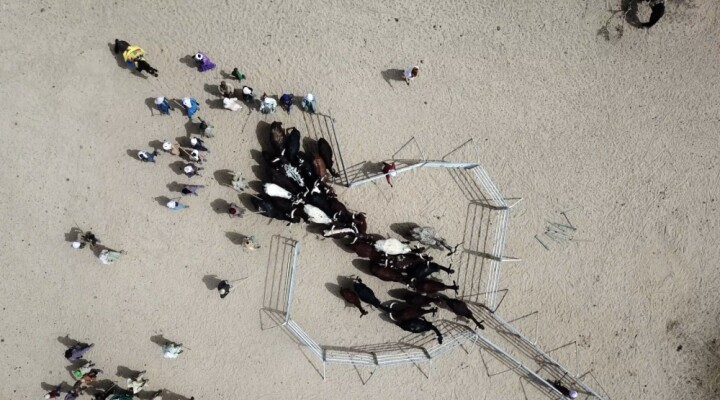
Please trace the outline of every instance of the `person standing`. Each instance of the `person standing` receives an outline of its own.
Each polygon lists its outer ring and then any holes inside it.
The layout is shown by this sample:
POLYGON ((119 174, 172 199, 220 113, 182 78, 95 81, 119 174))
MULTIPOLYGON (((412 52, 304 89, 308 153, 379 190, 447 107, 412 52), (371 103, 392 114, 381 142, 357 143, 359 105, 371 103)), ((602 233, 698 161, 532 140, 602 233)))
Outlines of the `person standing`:
POLYGON ((179 200, 177 199, 172 199, 166 203, 167 208, 168 208, 173 211, 178 211, 190 207, 187 205, 185 205, 176 200, 179 200))
POLYGON ((186 110, 187 115, 190 119, 191 118, 195 115, 199 108, 199 105, 197 101, 193 98, 185 97, 181 101, 186 110))
POLYGON ((245 75, 241 73, 239 69, 237 67, 233 69, 231 73, 232 76, 239 81, 242 81, 244 78, 245 80, 245 75))
POLYGON ((191 137, 190 140, 191 148, 202 151, 209 152, 209 149, 204 145, 204 141, 203 140, 196 137, 191 137))
POLYGON ((128 390, 132 390, 133 394, 138 394, 143 388, 149 380, 144 377, 146 371, 141 371, 136 378, 128 378, 127 381, 128 390))
POLYGON ((570 389, 562 384, 560 380, 555 380, 553 381, 549 381, 550 384, 568 399, 575 399, 578 397, 578 393, 574 390, 570 389))
POLYGON ((164 140, 162 145, 162 149, 164 152, 169 153, 172 155, 179 156, 180 154, 180 147, 178 143, 173 144, 170 142, 166 140, 164 140))
POLYGON ((184 196, 193 195, 198 196, 198 191, 206 186, 202 185, 183 185, 183 187, 181 190, 181 194, 184 196))
POLYGON ((233 287, 227 280, 222 280, 218 285, 217 289, 220 295, 221 299, 223 299, 229 294, 233 287))
POLYGON ((231 218, 238 217, 242 218, 245 212, 245 209, 241 207, 234 203, 230 203, 228 210, 228 213, 231 218))
POLYGON ((412 80, 418 76, 419 71, 419 67, 418 66, 414 66, 406 69, 403 74, 406 84, 409 85, 412 80))
POLYGON ((383 162, 383 166, 382 171, 386 178, 387 183, 392 187, 393 187, 393 185, 391 181, 391 177, 395 177, 397 174, 397 169, 395 163, 395 162, 390 163, 390 164, 383 162))
POLYGON ((301 103, 302 108, 307 112, 314 113, 318 112, 317 111, 316 99, 312 93, 308 93, 302 100, 301 103))
POLYGON ((162 114, 170 115, 170 110, 172 109, 168 101, 165 97, 161 96, 156 98, 154 102, 157 108, 160 112, 162 114))
POLYGON ((203 169, 196 166, 196 165, 192 163, 188 163, 184 166, 183 170, 184 174, 189 178, 191 178, 195 176, 196 175, 200 175, 200 171, 204 170, 203 169))
POLYGON ((43 397, 46 399, 58 399, 61 394, 61 391, 62 385, 58 385, 54 388, 43 397))
POLYGON ((172 342, 169 342, 162 346, 163 356, 166 358, 170 358, 174 359, 178 357, 183 351, 181 342, 180 344, 172 342))
POLYGON ((152 153, 143 151, 139 151, 138 153, 138 157, 141 161, 146 162, 150 162, 154 163, 156 162, 155 158, 159 155, 159 152, 155 149, 152 153))
POLYGON ((82 358, 84 354, 88 352, 94 345, 94 344, 81 343, 77 343, 69 348, 65 351, 65 356, 67 360, 73 362, 78 360, 82 358))

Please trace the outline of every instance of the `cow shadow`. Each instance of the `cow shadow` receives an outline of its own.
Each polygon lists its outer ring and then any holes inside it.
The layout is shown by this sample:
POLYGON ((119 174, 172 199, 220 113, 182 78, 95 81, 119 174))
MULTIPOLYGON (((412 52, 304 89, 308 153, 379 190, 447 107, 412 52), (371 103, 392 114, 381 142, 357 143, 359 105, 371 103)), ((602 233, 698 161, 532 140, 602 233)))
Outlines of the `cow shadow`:
POLYGON ((406 240, 410 241, 414 240, 411 233, 412 229, 420 226, 416 223, 410 222, 404 222, 402 223, 394 223, 390 224, 390 228, 392 231, 406 240))

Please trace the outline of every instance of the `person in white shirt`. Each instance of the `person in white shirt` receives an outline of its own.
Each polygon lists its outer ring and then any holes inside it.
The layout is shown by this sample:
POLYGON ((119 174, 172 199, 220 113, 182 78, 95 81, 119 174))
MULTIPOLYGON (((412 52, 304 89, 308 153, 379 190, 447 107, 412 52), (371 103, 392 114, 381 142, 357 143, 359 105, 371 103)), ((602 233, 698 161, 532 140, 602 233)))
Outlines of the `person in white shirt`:
POLYGON ((417 77, 419 71, 419 67, 417 66, 407 68, 404 72, 404 78, 407 84, 409 85, 412 80, 416 77, 417 77))

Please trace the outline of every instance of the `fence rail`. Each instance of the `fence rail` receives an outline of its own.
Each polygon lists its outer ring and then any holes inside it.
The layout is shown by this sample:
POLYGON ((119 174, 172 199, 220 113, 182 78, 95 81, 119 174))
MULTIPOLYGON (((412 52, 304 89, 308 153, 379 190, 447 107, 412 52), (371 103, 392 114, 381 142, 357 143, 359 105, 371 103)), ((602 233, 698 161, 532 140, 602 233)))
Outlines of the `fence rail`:
MULTIPOLYGON (((378 368, 384 366, 428 362, 464 344, 470 343, 491 354, 547 396, 554 399, 563 399, 563 395, 550 383, 507 352, 497 346, 487 338, 467 326, 447 321, 441 321, 437 325, 445 339, 442 344, 421 346, 398 342, 379 345, 353 348, 340 348, 320 345, 292 319, 292 303, 295 289, 300 251, 300 242, 292 241, 292 256, 288 263, 288 275, 286 311, 283 326, 299 343, 303 345, 323 364, 322 377, 326 380, 326 364, 340 364, 378 368)), ((571 374, 506 321, 487 309, 495 310, 500 277, 510 212, 510 207, 484 169, 477 163, 424 160, 404 160, 406 165, 397 169, 397 174, 421 168, 442 168, 468 171, 473 180, 484 192, 480 195, 482 202, 470 201, 497 212, 493 249, 487 252, 482 249, 463 249, 489 259, 490 269, 488 275, 485 306, 477 305, 473 307, 485 313, 486 320, 496 321, 494 327, 501 334, 508 334, 516 338, 515 344, 525 354, 534 354, 534 359, 558 369, 553 377, 564 381, 581 390, 588 398, 592 396, 599 400, 606 400, 571 374)), ((337 148, 347 187, 352 188, 384 178, 386 174, 381 173, 354 181, 348 179, 332 119, 325 117, 326 128, 329 119, 331 128, 327 130, 337 148)))

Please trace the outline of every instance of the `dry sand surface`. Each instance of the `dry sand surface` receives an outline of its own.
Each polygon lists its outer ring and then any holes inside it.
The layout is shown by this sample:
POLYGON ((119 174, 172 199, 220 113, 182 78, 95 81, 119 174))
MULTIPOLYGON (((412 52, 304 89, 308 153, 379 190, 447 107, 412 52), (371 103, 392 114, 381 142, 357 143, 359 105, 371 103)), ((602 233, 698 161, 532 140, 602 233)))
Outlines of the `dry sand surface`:
MULTIPOLYGON (((482 163, 504 196, 525 198, 512 211, 505 254, 525 260, 504 265, 499 286, 510 290, 498 313, 510 320, 539 310, 538 334, 531 316, 516 323, 547 351, 573 341, 579 345, 579 367, 572 344, 550 353, 575 373, 593 372, 586 382, 615 399, 666 399, 717 398, 720 363, 718 344, 720 173, 718 168, 720 5, 713 0, 667 0, 667 15, 649 31, 632 28, 607 11, 605 1, 384 2, 318 1, 285 2, 13 1, 0 1, 2 131, 5 153, 0 189, 0 261, 3 272, 0 294, 0 399, 38 399, 57 382, 71 382, 61 337, 96 343, 88 357, 106 371, 102 378, 120 382, 128 370, 148 370, 151 389, 165 388, 178 394, 175 399, 332 399, 341 398, 502 399, 545 398, 512 371, 490 377, 503 367, 484 352, 455 350, 430 365, 406 366, 370 371, 330 365, 326 382, 300 349, 280 328, 263 330, 261 315, 271 237, 278 234, 303 243, 296 306, 298 319, 323 344, 348 345, 396 340, 404 334, 373 312, 362 319, 329 291, 339 275, 360 274, 348 252, 297 225, 289 226, 251 213, 239 220, 215 211, 237 194, 216 182, 222 169, 238 170, 252 180, 261 123, 276 118, 306 134, 313 129, 300 111, 267 117, 245 108, 235 114, 218 107, 216 88, 224 72, 239 66, 258 93, 316 93, 320 111, 333 116, 347 165, 385 160, 414 136, 430 159, 440 157, 471 137, 478 146, 479 159, 467 148, 453 157, 482 163), (191 208, 174 214, 158 203, 173 182, 189 182, 171 167, 178 159, 163 154, 155 165, 138 162, 133 151, 150 149, 150 142, 184 136, 194 129, 177 110, 169 117, 152 112, 152 97, 197 97, 201 111, 220 131, 208 144, 211 150, 205 176, 191 179, 208 187, 199 197, 186 199, 191 208), (74 225, 93 230, 105 244, 128 252, 113 266, 102 265, 88 250, 74 251, 64 237, 74 225), (109 45, 116 37, 143 46, 160 79, 137 77, 116 60, 109 45), (572 241, 551 242, 543 234, 549 222, 561 222, 564 209, 577 228, 572 241), (165 360, 153 339, 159 336, 184 343, 190 350, 175 360, 165 360), (231 279, 248 277, 223 301, 209 288, 213 276, 231 279), (197 50, 205 51, 219 67, 201 74, 185 60, 197 50), (393 77, 393 69, 420 64, 420 76, 409 86, 393 77), (240 235, 256 234, 264 248, 247 252, 235 242, 240 235), (534 236, 546 238, 547 251, 534 236)), ((418 171, 399 176, 393 189, 381 181, 357 189, 337 191, 351 208, 368 212, 370 232, 395 236, 389 224, 408 221, 433 224, 454 244, 463 238, 467 204, 447 173, 418 171)), ((368 276, 364 279, 385 300, 388 285, 368 276)), ((399 158, 418 157, 411 146, 399 158)))

